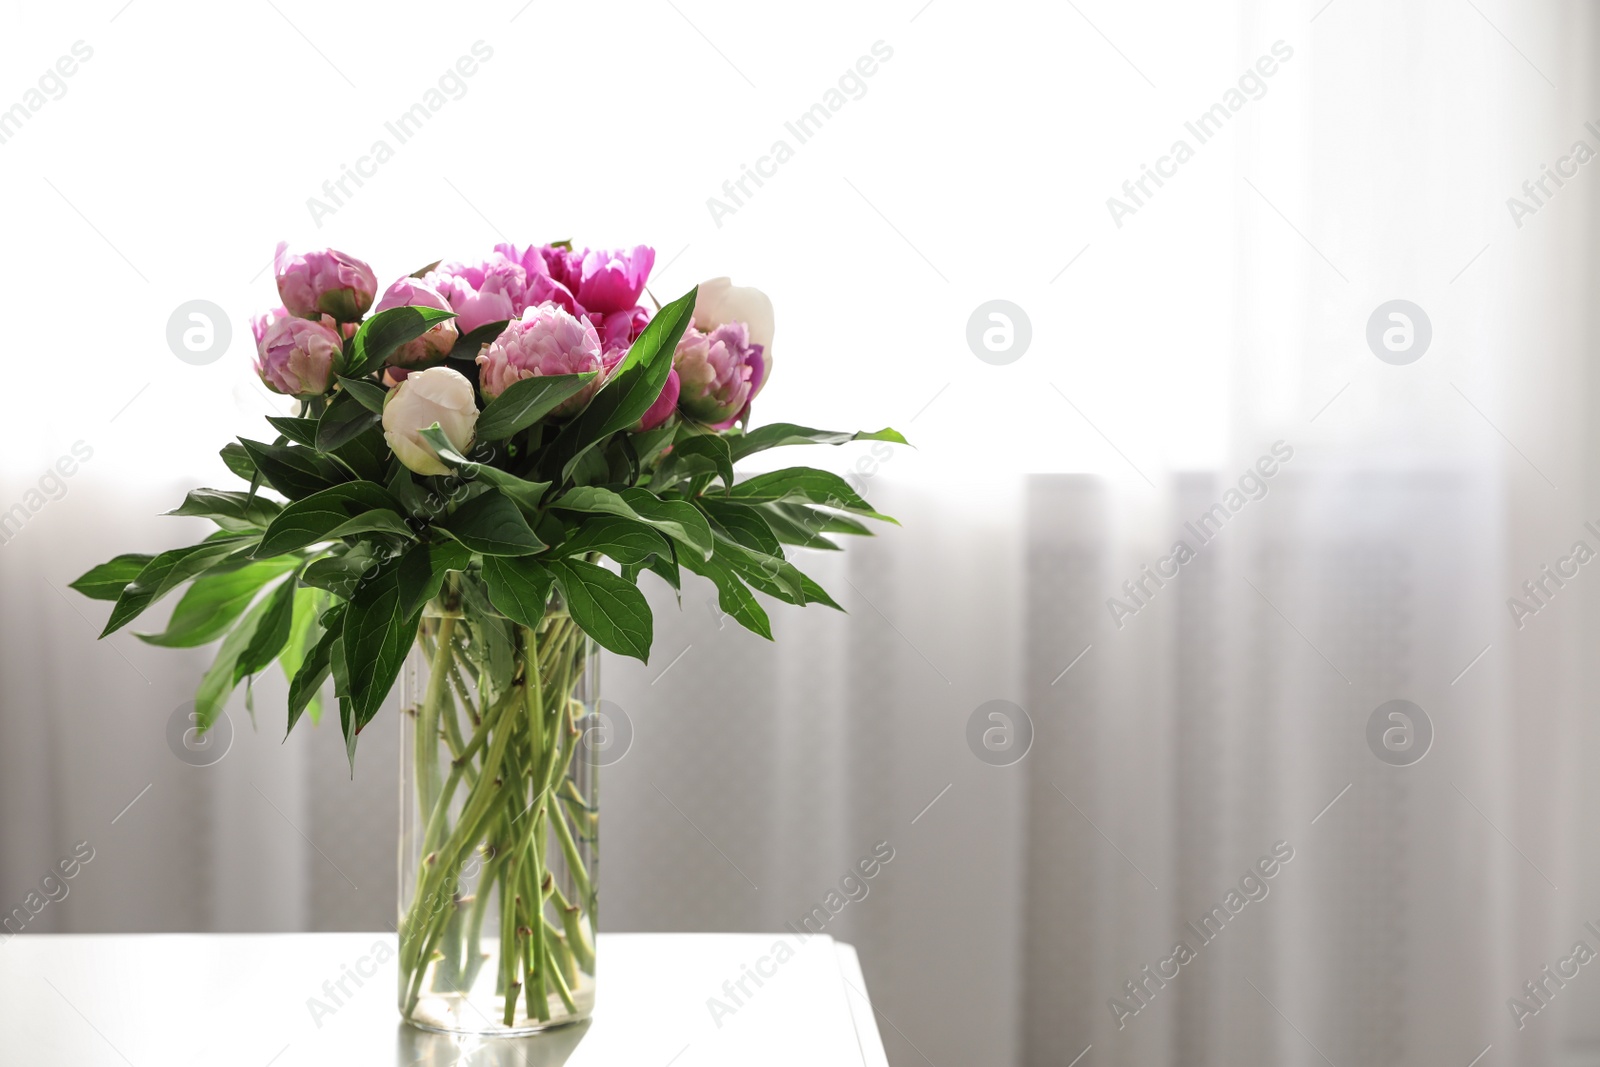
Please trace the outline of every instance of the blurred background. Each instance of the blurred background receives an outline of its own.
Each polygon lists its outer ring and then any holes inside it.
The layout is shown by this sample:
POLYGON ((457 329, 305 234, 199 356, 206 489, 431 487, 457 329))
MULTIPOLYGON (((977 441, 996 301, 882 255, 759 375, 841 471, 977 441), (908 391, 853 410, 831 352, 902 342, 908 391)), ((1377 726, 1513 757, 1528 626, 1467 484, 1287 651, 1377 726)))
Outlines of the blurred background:
POLYGON ((0 284, 6 294, 0 421, 0 767, 0 912, 16 907, 83 840, 95 857, 30 931, 388 930, 394 919, 398 723, 366 730, 352 780, 335 722, 283 739, 281 677, 262 678, 253 717, 236 693, 219 746, 201 759, 170 738, 209 656, 96 637, 106 610, 66 584, 109 555, 187 544, 207 524, 160 516, 196 484, 232 486, 216 449, 283 408, 253 377, 248 317, 277 303, 269 264, 277 241, 346 249, 389 280, 440 258, 475 259, 500 241, 655 246, 658 299, 720 274, 767 290, 777 307, 775 368, 754 420, 903 431, 916 448, 856 445, 782 457, 846 472, 902 527, 803 564, 849 612, 774 610, 774 645, 720 619, 708 583, 652 590, 659 624, 649 665, 606 659, 603 690, 632 737, 605 774, 604 929, 778 931, 807 914, 882 842, 894 857, 825 930, 857 945, 893 1064, 1226 1064, 1600 1064, 1600 974, 1575 947, 1600 948, 1594 677, 1600 513, 1593 299, 1600 126, 1593 6, 1576 0, 1295 0, 818 3, 786 9, 698 0, 580 5, 508 0, 461 6, 100 2, 0 5, 0 284), (168 343, 169 318, 193 300, 214 304, 228 333, 199 364, 168 343), (429 113, 402 141, 390 126, 420 102, 429 113))

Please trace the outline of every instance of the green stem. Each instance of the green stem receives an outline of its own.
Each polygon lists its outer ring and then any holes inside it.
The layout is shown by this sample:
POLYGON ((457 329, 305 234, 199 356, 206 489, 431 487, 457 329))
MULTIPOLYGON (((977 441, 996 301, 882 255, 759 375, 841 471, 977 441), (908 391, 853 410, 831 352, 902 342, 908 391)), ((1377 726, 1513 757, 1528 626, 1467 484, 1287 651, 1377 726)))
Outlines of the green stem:
POLYGON ((415 745, 415 761, 414 771, 420 812, 432 812, 436 777, 436 752, 440 702, 448 691, 448 673, 452 660, 453 643, 452 639, 457 620, 451 616, 440 620, 423 706, 419 709, 415 745))
MULTIPOLYGON (((454 618, 441 619, 435 641, 421 641, 433 664, 417 724, 417 798, 429 801, 416 892, 404 925, 400 960, 406 1014, 414 1011, 426 971, 432 968, 436 990, 469 993, 486 961, 481 942, 491 892, 500 892, 500 955, 496 985, 503 1025, 514 1025, 519 1000, 525 999, 529 1019, 550 1021, 552 993, 571 1014, 579 1011, 573 995, 582 976, 593 971, 594 886, 574 839, 573 826, 587 827, 586 842, 593 837, 594 798, 585 799, 571 775, 579 737, 575 717, 585 710, 571 693, 586 673, 586 637, 568 616, 551 614, 544 626, 514 630, 521 675, 491 706, 475 708, 461 670, 471 661, 454 618), (476 848, 486 848, 485 862, 474 897, 459 898, 459 862, 476 848), (575 890, 572 902, 561 890, 547 863, 552 825, 575 890), (441 788, 439 762, 446 747, 453 758, 441 788), (456 700, 472 719, 471 734, 463 734, 456 700), (436 910, 426 903, 450 894, 450 906, 436 910), (463 778, 468 779, 464 800, 454 805, 463 778)), ((487 677, 477 678, 478 698, 486 696, 487 677)))

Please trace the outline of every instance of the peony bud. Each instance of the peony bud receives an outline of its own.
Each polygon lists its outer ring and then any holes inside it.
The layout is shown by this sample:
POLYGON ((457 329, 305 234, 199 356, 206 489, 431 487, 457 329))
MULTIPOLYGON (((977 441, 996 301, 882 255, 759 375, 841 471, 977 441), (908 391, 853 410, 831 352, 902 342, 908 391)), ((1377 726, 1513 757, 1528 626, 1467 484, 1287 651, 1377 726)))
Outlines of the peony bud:
POLYGON ((325 249, 290 255, 286 242, 279 242, 274 261, 278 291, 289 313, 302 318, 313 318, 326 313, 343 322, 358 321, 372 304, 377 286, 376 277, 368 264, 335 250, 325 249))
POLYGON ((641 244, 631 250, 602 251, 586 250, 581 261, 581 274, 576 295, 578 301, 586 311, 604 314, 629 310, 637 304, 654 262, 655 250, 641 244))
POLYGON ((729 428, 745 413, 754 389, 753 380, 762 359, 762 347, 750 343, 747 327, 741 322, 729 322, 705 334, 694 327, 688 327, 674 352, 674 366, 680 378, 678 405, 686 414, 717 429, 729 428))
POLYGON ((315 321, 291 316, 282 308, 252 320, 252 327, 257 343, 256 371, 270 390, 292 396, 319 395, 328 389, 336 359, 342 350, 342 341, 331 319, 315 321))
MULTIPOLYGON (((387 360, 391 366, 415 367, 438 363, 452 350, 459 335, 455 320, 446 320, 434 326, 421 336, 400 346, 387 360)), ((409 306, 424 307, 447 311, 453 310, 444 296, 431 286, 417 278, 405 277, 398 280, 386 290, 374 309, 375 313, 398 307, 409 306)))
POLYGON ((670 371, 661 393, 637 424, 630 428, 634 433, 658 428, 675 412, 681 389, 681 384, 678 372, 675 368, 670 371))
POLYGON ((438 423, 447 438, 463 455, 471 446, 478 414, 471 382, 458 372, 445 366, 409 372, 388 395, 384 404, 382 418, 385 439, 402 464, 420 475, 442 475, 450 473, 432 447, 420 437, 420 432, 438 423))
POLYGON ((693 325, 702 331, 709 332, 720 326, 734 322, 742 322, 747 326, 749 343, 761 347, 761 358, 752 368, 750 396, 755 397, 771 374, 774 315, 771 301, 760 289, 734 286, 728 277, 722 277, 705 281, 699 286, 693 317, 693 325))
MULTIPOLYGON (((553 304, 527 308, 519 319, 513 322, 476 358, 480 368, 480 388, 486 398, 497 397, 516 381, 538 375, 561 375, 603 370, 601 343, 593 325, 553 304)), ((551 414, 568 415, 582 408, 599 385, 598 377, 582 391, 561 403, 551 414)))

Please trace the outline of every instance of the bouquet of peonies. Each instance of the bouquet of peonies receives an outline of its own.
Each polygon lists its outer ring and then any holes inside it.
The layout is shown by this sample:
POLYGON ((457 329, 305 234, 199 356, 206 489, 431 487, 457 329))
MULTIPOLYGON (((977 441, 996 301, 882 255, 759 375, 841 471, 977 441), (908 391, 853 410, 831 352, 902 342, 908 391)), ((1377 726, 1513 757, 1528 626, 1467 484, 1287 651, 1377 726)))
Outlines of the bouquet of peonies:
POLYGON ((221 642, 194 698, 198 726, 211 726, 234 688, 278 661, 289 681, 288 730, 306 713, 316 722, 330 676, 351 768, 358 735, 384 703, 414 646, 428 676, 408 693, 416 849, 400 947, 403 1013, 427 1025, 462 1028, 461 1003, 481 996, 510 1030, 584 1016, 592 999, 594 886, 586 857, 596 832, 592 779, 574 757, 593 701, 591 644, 644 661, 652 645, 652 612, 637 583, 646 570, 678 589, 683 568, 714 582, 723 612, 769 639, 769 621, 753 590, 786 603, 839 605, 786 558, 784 545, 834 550, 830 534, 867 534, 858 517, 884 519, 839 476, 800 466, 736 480, 735 463, 781 445, 903 440, 897 432, 833 433, 785 423, 749 429, 750 408, 772 371, 773 308, 763 293, 716 279, 653 311, 642 304, 653 250, 576 251, 567 242, 525 248, 502 244, 481 264, 438 263, 394 282, 380 295, 370 266, 333 249, 275 257, 280 307, 255 320, 258 374, 270 390, 299 399, 298 414, 270 418, 275 440, 238 439, 220 454, 246 488, 194 490, 172 514, 209 518, 220 528, 200 543, 155 554, 121 554, 72 583, 82 594, 114 602, 104 637, 187 583, 164 630, 139 637, 170 648, 221 642), (483 936, 498 925, 500 948, 484 951, 483 936))

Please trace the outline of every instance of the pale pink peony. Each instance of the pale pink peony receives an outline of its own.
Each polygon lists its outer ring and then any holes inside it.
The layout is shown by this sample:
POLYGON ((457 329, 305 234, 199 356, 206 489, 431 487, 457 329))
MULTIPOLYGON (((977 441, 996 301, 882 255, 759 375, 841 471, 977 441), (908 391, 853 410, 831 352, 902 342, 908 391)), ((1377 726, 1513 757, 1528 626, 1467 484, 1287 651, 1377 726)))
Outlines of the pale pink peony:
MULTIPOLYGON (((604 370, 601 342, 592 324, 554 305, 547 304, 528 308, 499 335, 477 358, 480 369, 480 389, 486 398, 496 398, 515 382, 531 376, 562 375, 604 370)), ((586 388, 557 407, 553 415, 568 415, 582 408, 599 385, 599 376, 586 388)))
MULTIPOLYGON (((446 320, 434 326, 421 336, 400 346, 386 361, 390 365, 404 367, 418 367, 437 363, 444 359, 454 346, 460 334, 455 320, 446 320)), ((424 307, 447 311, 454 309, 439 291, 418 278, 402 277, 387 289, 374 308, 375 313, 406 306, 424 307)))
POLYGON ((328 389, 336 359, 343 348, 340 335, 330 317, 317 321, 291 316, 282 308, 252 320, 252 329, 257 341, 256 371, 270 390, 292 396, 319 395, 328 389))
POLYGON ((289 253, 287 242, 279 242, 274 259, 277 288, 287 310, 295 316, 310 319, 325 313, 344 323, 359 320, 372 303, 378 285, 371 267, 364 262, 332 249, 323 249, 293 254, 289 253))
POLYGON ((762 346, 751 343, 744 322, 729 322, 705 333, 691 326, 686 330, 675 351, 674 366, 680 378, 678 405, 686 414, 716 429, 727 429, 747 413, 749 401, 756 387, 756 376, 762 365, 762 346))

